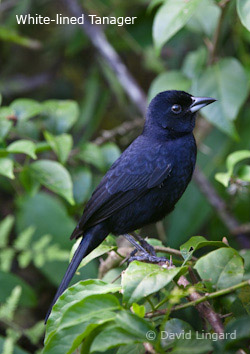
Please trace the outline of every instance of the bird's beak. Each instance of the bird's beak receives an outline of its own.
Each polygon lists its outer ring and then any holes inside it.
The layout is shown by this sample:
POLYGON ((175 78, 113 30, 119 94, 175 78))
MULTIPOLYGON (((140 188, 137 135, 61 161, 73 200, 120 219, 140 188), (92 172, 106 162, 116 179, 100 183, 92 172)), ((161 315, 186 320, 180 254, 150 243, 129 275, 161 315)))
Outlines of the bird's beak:
POLYGON ((216 99, 209 97, 195 97, 193 96, 192 98, 193 102, 190 107, 190 111, 193 113, 197 112, 197 111, 206 106, 216 101, 216 99))

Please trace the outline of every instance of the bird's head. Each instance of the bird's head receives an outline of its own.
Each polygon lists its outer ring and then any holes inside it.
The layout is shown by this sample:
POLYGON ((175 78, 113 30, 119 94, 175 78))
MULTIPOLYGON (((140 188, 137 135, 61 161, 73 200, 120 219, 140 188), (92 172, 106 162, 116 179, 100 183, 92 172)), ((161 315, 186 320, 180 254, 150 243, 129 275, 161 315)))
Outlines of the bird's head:
POLYGON ((156 95, 149 104, 145 126, 146 130, 148 127, 150 130, 154 127, 166 132, 167 134, 174 135, 180 135, 192 132, 194 128, 196 112, 217 100, 209 97, 195 97, 183 91, 170 90, 162 92, 156 95))

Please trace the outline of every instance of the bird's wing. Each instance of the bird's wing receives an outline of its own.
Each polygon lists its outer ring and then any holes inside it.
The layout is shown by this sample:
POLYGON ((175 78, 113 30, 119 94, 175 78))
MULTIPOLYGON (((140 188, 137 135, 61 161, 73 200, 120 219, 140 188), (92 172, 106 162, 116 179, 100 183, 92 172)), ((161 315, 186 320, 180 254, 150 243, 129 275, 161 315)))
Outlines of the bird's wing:
POLYGON ((87 204, 77 227, 72 234, 71 239, 80 236, 86 228, 90 227, 97 224, 111 216, 115 212, 123 208, 143 195, 150 189, 159 185, 168 177, 172 169, 172 165, 169 158, 162 154, 157 153, 157 149, 149 151, 149 149, 141 149, 139 153, 137 145, 131 145, 119 158, 103 178, 101 182, 94 192, 91 198, 87 204))

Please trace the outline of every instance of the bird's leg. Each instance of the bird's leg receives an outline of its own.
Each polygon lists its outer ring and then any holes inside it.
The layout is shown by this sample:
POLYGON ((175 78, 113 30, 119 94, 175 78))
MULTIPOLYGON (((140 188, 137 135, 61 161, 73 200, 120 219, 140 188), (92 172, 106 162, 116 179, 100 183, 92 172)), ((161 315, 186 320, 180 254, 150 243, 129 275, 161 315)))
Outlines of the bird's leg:
POLYGON ((156 253, 153 246, 151 245, 144 239, 139 235, 135 233, 132 233, 132 234, 140 243, 143 248, 150 254, 154 256, 156 256, 156 253))
POLYGON ((128 234, 124 234, 123 236, 135 247, 138 253, 138 255, 135 255, 134 250, 131 255, 132 256, 128 259, 128 263, 129 263, 136 260, 139 261, 150 263, 164 263, 169 262, 166 258, 162 257, 157 257, 156 255, 152 255, 147 252, 143 247, 136 242, 132 236, 128 234))
POLYGON ((128 234, 124 234, 123 236, 137 249, 137 251, 144 253, 147 251, 140 245, 136 242, 132 236, 128 234))

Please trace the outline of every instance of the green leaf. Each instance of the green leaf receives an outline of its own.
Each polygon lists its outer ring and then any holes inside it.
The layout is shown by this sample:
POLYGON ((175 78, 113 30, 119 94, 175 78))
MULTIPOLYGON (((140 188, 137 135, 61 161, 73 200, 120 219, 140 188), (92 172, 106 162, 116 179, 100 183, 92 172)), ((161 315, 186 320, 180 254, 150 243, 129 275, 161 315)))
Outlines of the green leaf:
POLYGON ((136 303, 133 303, 132 305, 132 309, 135 314, 140 317, 143 318, 146 312, 145 306, 144 305, 140 305, 136 303))
MULTIPOLYGON (((32 238, 32 242, 39 240, 43 235, 50 234, 53 238, 53 243, 59 245, 61 249, 68 251, 68 256, 72 245, 69 239, 69 235, 70 235, 75 226, 75 220, 71 217, 70 217, 64 204, 61 200, 54 195, 43 192, 39 192, 32 196, 26 195, 25 197, 18 200, 17 221, 17 233, 19 234, 24 230, 31 226, 35 226, 36 228, 35 232, 32 238)), ((65 272, 65 270, 68 265, 68 259, 64 262, 46 262, 41 269, 42 273, 55 285, 58 286, 65 272)), ((94 277, 95 273, 90 274, 85 270, 87 277, 94 277)))
POLYGON ((22 98, 14 100, 10 105, 10 108, 14 111, 14 115, 21 121, 26 121, 31 118, 41 113, 42 109, 42 108, 41 104, 36 101, 31 99, 22 98))
POLYGON ((71 353, 79 346, 81 342, 93 329, 102 324, 115 318, 115 312, 112 312, 121 308, 118 300, 114 295, 106 294, 96 294, 87 297, 73 304, 63 313, 58 328, 54 327, 54 329, 45 340, 45 344, 44 353, 58 354, 63 352, 66 353, 71 353))
POLYGON ((10 120, 5 119, 1 119, 0 117, 0 139, 5 139, 8 134, 13 124, 10 120))
POLYGON ((201 1, 199 0, 192 0, 188 1, 182 0, 166 0, 157 12, 154 19, 153 28, 153 37, 156 48, 159 49, 178 31, 185 25, 194 13, 198 6, 201 1))
POLYGON ((0 222, 0 248, 6 246, 8 242, 8 238, 12 228, 14 224, 14 217, 11 215, 9 215, 5 217, 5 219, 0 222))
POLYGON ((203 247, 209 246, 216 247, 228 247, 224 242, 218 241, 210 241, 205 238, 202 236, 193 236, 195 237, 191 237, 187 242, 182 245, 181 244, 180 250, 183 257, 185 261, 185 263, 189 260, 190 260, 194 252, 199 249, 203 247))
POLYGON ((18 285, 20 285, 22 289, 22 293, 20 299, 20 305, 22 306, 26 306, 30 307, 36 305, 37 300, 36 297, 35 291, 26 283, 19 277, 11 273, 7 273, 2 271, 0 271, 0 281, 1 287, 0 298, 0 302, 5 302, 6 298, 9 297, 14 287, 18 285))
POLYGON ((216 289, 223 289, 237 284, 242 281, 244 271, 243 262, 237 251, 231 248, 220 248, 220 249, 213 251, 202 257, 196 262, 195 268, 203 280, 210 281, 216 289))
POLYGON ((202 114, 212 123, 224 132, 233 137, 237 137, 233 122, 236 118, 241 107, 248 95, 249 87, 246 75, 244 69, 240 63, 240 62, 233 58, 225 58, 227 59, 222 59, 212 66, 207 68, 203 74, 193 82, 192 93, 199 96, 208 96, 216 98, 217 102, 201 110, 202 114))
POLYGON ((201 47, 196 50, 189 53, 185 56, 184 61, 182 66, 182 70, 185 76, 190 79, 194 79, 196 77, 201 74, 204 69, 207 59, 207 51, 205 47, 201 47))
POLYGON ((43 113, 46 119, 45 124, 48 130, 55 134, 59 134, 67 132, 74 124, 77 120, 79 115, 79 107, 75 101, 67 100, 48 100, 43 103, 43 107, 44 109, 43 113))
POLYGON ((164 348, 171 347, 175 344, 174 343, 179 341, 179 340, 183 335, 184 334, 188 332, 194 332, 194 331, 190 324, 180 319, 176 318, 172 318, 165 323, 164 330, 162 333, 161 343, 164 348))
POLYGON ((168 71, 170 72, 163 73, 157 76, 151 84, 148 96, 148 100, 150 101, 159 93, 166 90, 179 90, 188 91, 190 87, 191 83, 192 82, 179 71, 168 71))
POLYGON ((121 153, 121 152, 118 146, 115 144, 111 142, 109 142, 101 146, 101 151, 104 159, 104 163, 105 163, 107 169, 111 167, 111 166, 119 157, 121 153))
POLYGON ((242 24, 250 31, 250 5, 249 0, 237 0, 237 9, 238 15, 240 19, 242 24))
MULTIPOLYGON (((6 353, 10 354, 9 348, 7 346, 7 353, 3 351, 6 349, 6 341, 9 340, 5 338, 7 337, 4 337, 0 336, 0 352, 3 354, 8 354, 6 353)), ((28 354, 30 353, 20 348, 19 346, 13 345, 13 350, 14 348, 13 354, 28 354)))
POLYGON ((20 298, 22 291, 22 289, 20 285, 17 285, 12 291, 10 295, 6 300, 6 301, 0 308, 0 318, 8 319, 8 320, 12 321, 14 316, 14 312, 16 311, 20 298))
POLYGON ((24 250, 29 247, 32 237, 35 231, 35 227, 33 226, 31 226, 29 227, 20 233, 17 237, 14 242, 14 246, 18 251, 24 250))
POLYGON ((105 163, 104 161, 104 157, 102 153, 102 151, 100 147, 92 143, 88 142, 89 143, 86 143, 80 147, 80 151, 77 155, 78 158, 86 162, 91 164, 97 168, 102 171, 105 171, 106 169, 105 163))
POLYGON ((142 343, 147 341, 146 333, 153 330, 149 323, 141 318, 137 316, 126 311, 122 311, 117 314, 115 321, 117 325, 109 326, 102 331, 95 337, 91 346, 90 353, 95 352, 105 352, 114 347, 126 344, 138 343, 140 342, 142 343))
POLYGON ((81 204, 87 201, 89 197, 91 192, 92 180, 92 174, 89 168, 87 167, 80 167, 73 171, 72 170, 73 191, 74 201, 75 199, 76 204, 81 204))
POLYGON ((29 156, 34 159, 37 159, 37 157, 35 153, 36 147, 36 146, 32 141, 26 140, 19 140, 12 143, 7 147, 7 151, 10 153, 23 153, 29 156))
POLYGON ((6 272, 10 272, 12 264, 15 254, 15 252, 13 248, 8 247, 1 250, 0 257, 0 268, 1 270, 6 272))
POLYGON ((55 329, 60 325, 63 314, 74 304, 80 302, 87 297, 96 294, 102 294, 113 293, 117 292, 121 290, 120 286, 116 284, 109 284, 101 280, 96 279, 92 280, 81 281, 66 290, 60 297, 57 302, 54 306, 50 317, 47 323, 46 336, 45 341, 46 343, 53 334, 55 329))
POLYGON ((11 179, 14 179, 15 177, 13 171, 14 165, 13 160, 12 160, 8 158, 0 158, 0 175, 2 175, 7 177, 11 179))
POLYGON ((37 179, 42 185, 65 198, 70 204, 74 205, 73 192, 73 187, 71 178, 69 172, 59 163, 54 161, 46 160, 39 160, 39 161, 32 163, 30 166, 31 171, 35 179, 37 179))
MULTIPOLYGON (((96 258, 117 248, 116 246, 112 246, 106 245, 103 243, 102 243, 83 259, 78 268, 78 270, 83 267, 91 261, 96 258)), ((73 255, 78 247, 81 241, 81 239, 78 239, 73 246, 71 251, 71 255, 70 257, 72 260, 73 255)))
POLYGON ((237 349, 241 350, 247 348, 248 348, 249 344, 250 330, 250 316, 242 316, 242 317, 235 319, 234 320, 229 322, 225 327, 225 333, 228 334, 226 338, 224 340, 220 340, 216 342, 217 352, 220 353, 235 353, 238 351, 237 349))
POLYGON ((150 264, 136 261, 129 263, 129 266, 122 275, 122 279, 123 299, 125 303, 132 304, 133 302, 137 302, 141 299, 149 295, 156 292, 164 287, 168 284, 177 276, 184 273, 187 268, 185 267, 167 269, 154 264, 150 264))
POLYGON ((228 187, 230 179, 233 175, 234 168, 237 163, 245 159, 250 158, 250 151, 248 150, 240 150, 232 153, 227 157, 226 162, 227 172, 225 173, 218 173, 215 175, 215 179, 221 183, 226 187, 228 187))
POLYGON ((51 147, 58 157, 59 161, 63 164, 67 161, 68 157, 73 145, 73 139, 71 135, 67 134, 62 134, 57 136, 53 136, 52 134, 45 130, 44 134, 45 138, 51 147))
POLYGON ((220 7, 212 0, 202 0, 199 5, 193 16, 187 25, 188 29, 190 29, 196 32, 200 32, 206 34, 206 35, 211 37, 213 34, 216 28, 219 18, 221 11, 220 7))

